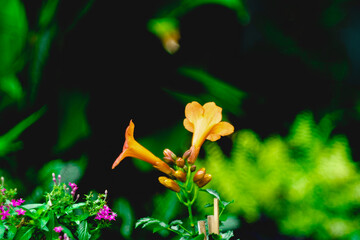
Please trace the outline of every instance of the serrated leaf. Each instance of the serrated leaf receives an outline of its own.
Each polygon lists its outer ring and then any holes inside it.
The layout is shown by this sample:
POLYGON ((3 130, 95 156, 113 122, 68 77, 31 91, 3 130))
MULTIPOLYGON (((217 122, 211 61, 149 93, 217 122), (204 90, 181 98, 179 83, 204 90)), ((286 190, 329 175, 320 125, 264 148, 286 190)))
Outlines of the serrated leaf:
POLYGON ((184 223, 180 220, 176 220, 172 221, 169 225, 170 226, 178 225, 182 225, 184 223))
POLYGON ((137 221, 135 225, 135 229, 136 228, 141 225, 144 224, 152 219, 153 218, 147 217, 143 218, 142 218, 138 220, 137 221))

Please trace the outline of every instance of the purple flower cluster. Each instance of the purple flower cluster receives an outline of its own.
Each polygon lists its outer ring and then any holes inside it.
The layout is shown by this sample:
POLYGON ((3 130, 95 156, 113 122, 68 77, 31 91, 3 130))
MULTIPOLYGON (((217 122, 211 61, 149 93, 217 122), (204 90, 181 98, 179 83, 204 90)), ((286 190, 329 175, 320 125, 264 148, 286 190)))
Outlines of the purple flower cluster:
MULTIPOLYGON (((11 200, 9 205, 8 206, 2 205, 0 205, 0 212, 1 220, 4 220, 8 218, 11 214, 10 215, 10 210, 14 211, 13 206, 14 207, 15 207, 21 206, 20 205, 26 201, 21 198, 17 200, 15 199, 13 199, 11 200)), ((18 209, 15 210, 15 211, 17 214, 18 215, 24 215, 26 211, 24 209, 20 208, 18 209)), ((5 189, 1 189, 3 195, 6 190, 5 189)))
POLYGON ((107 205, 103 205, 105 206, 101 209, 100 209, 95 218, 95 219, 100 220, 102 219, 110 221, 115 220, 113 221, 117 220, 114 218, 118 215, 116 213, 112 212, 112 211, 107 205))

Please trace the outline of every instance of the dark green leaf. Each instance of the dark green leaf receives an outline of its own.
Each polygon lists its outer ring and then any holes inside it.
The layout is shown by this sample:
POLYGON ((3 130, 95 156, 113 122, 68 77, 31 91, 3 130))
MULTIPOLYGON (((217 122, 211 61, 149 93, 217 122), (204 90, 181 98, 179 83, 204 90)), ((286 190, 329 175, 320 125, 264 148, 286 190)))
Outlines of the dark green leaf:
POLYGON ((63 228, 63 232, 67 234, 70 239, 75 239, 75 238, 70 230, 71 229, 69 229, 64 225, 59 225, 63 228))
POLYGON ((134 225, 135 220, 134 213, 130 204, 128 200, 123 198, 119 198, 114 202, 113 207, 113 211, 117 213, 117 219, 120 219, 122 223, 121 225, 120 232, 124 238, 130 238, 134 225))
POLYGON ((199 235, 196 237, 192 239, 194 240, 203 240, 204 238, 204 234, 203 233, 199 235))

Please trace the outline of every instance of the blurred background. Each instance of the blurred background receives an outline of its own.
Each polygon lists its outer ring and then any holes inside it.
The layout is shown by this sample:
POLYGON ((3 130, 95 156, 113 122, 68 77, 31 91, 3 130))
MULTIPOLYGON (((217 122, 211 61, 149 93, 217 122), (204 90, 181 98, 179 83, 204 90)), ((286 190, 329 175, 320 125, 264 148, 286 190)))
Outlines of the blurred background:
MULTIPOLYGON (((360 117, 360 2, 353 0, 293 1, 235 0, 187 0, 124 2, 115 5, 108 1, 0 0, 0 175, 4 176, 9 187, 17 187, 19 195, 29 203, 43 201, 43 194, 50 189, 52 172, 62 175, 64 180, 78 183, 80 193, 109 191, 109 204, 118 214, 118 219, 111 229, 103 231, 103 239, 155 239, 149 230, 133 229, 135 221, 141 217, 152 216, 168 221, 187 215, 172 192, 165 190, 156 179, 162 174, 137 160, 126 159, 115 169, 111 171, 111 165, 122 149, 125 129, 132 118, 136 126, 135 138, 161 158, 163 149, 169 148, 179 155, 189 148, 192 135, 182 127, 185 104, 192 101, 204 102, 213 101, 223 109, 223 118, 236 126, 234 134, 215 143, 207 143, 201 153, 198 165, 203 165, 214 178, 208 186, 217 190, 226 201, 235 200, 227 210, 224 229, 233 229, 237 239, 360 239, 360 171, 358 165, 360 157, 360 144, 358 140, 360 117)), ((210 211, 202 207, 210 200, 204 197, 199 200, 198 216, 203 217, 210 211)), ((172 235, 162 233, 156 239, 172 239, 172 235)))

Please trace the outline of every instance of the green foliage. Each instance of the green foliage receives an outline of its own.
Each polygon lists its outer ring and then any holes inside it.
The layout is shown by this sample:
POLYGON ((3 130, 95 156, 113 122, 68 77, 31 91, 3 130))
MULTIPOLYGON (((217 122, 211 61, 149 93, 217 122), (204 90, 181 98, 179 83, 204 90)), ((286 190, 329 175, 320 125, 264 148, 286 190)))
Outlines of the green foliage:
POLYGON ((59 120, 60 124, 59 129, 58 142, 54 148, 55 152, 60 152, 68 149, 76 143, 76 142, 89 136, 90 132, 90 127, 87 120, 86 115, 86 109, 89 99, 88 94, 72 91, 68 91, 62 93, 59 100, 60 104, 60 112, 59 114, 60 118, 59 120))
POLYGON ((28 30, 28 26, 24 7, 21 1, 17 0, 2 0, 0 3, 0 73, 0 110, 13 103, 19 103, 23 96, 23 91, 20 83, 16 75, 16 74, 21 68, 23 64, 22 53, 26 40, 28 30))
POLYGON ((236 203, 230 206, 228 211, 236 214, 240 214, 249 222, 257 221, 262 213, 269 216, 278 224, 280 229, 284 234, 296 236, 314 237, 316 239, 327 239, 342 238, 351 234, 357 234, 360 217, 353 213, 359 208, 359 196, 360 177, 359 170, 352 160, 349 145, 345 136, 339 135, 331 136, 331 131, 334 127, 335 115, 327 115, 316 124, 311 112, 303 112, 297 116, 290 130, 289 135, 285 137, 275 136, 262 140, 251 130, 241 130, 234 135, 233 146, 230 157, 226 156, 217 144, 213 143, 205 145, 206 158, 203 162, 207 170, 215 176, 210 184, 220 190, 223 196, 227 198, 235 199, 236 203))
POLYGON ((6 133, 0 137, 0 157, 4 156, 10 152, 18 150, 21 148, 21 142, 15 142, 22 132, 25 130, 39 119, 44 113, 46 109, 45 107, 44 107, 39 110, 23 120, 14 127, 11 129, 6 133))
MULTIPOLYGON (((169 219, 165 219, 167 214, 164 212, 162 217, 159 213, 157 217, 147 217, 139 219, 135 224, 135 228, 141 227, 144 228, 150 228, 153 233, 170 232, 174 233, 178 235, 177 239, 190 240, 204 239, 204 234, 199 234, 199 230, 187 229, 183 221, 178 219, 170 221, 169 219), (165 220, 159 220, 160 217, 165 220)), ((234 201, 228 202, 221 200, 219 193, 212 189, 199 189, 202 191, 209 194, 212 197, 219 198, 219 206, 221 210, 219 218, 223 212, 228 205, 234 201)), ((234 236, 232 230, 229 230, 225 232, 220 232, 220 235, 213 234, 213 239, 229 239, 234 236)), ((158 204, 163 209, 168 210, 168 207, 174 202, 169 202, 167 201, 170 196, 171 195, 167 194, 167 198, 162 198, 161 200, 162 202, 158 204)), ((213 204, 207 204, 203 207, 213 207, 213 204)), ((220 222, 223 224, 226 219, 220 222)), ((170 212, 172 211, 170 207, 170 212)), ((161 234, 166 236, 166 234, 161 234)))
POLYGON ((131 239, 131 235, 133 230, 135 219, 134 213, 129 201, 124 198, 119 198, 114 202, 113 207, 114 211, 117 213, 118 217, 117 221, 121 221, 120 234, 126 239, 131 239))
POLYGON ((16 190, 12 189, 5 189, 4 183, 1 184, 0 205, 0 215, 2 215, 0 223, 0 239, 7 239, 23 240, 34 239, 58 239, 60 235, 66 235, 72 239, 86 240, 93 239, 98 239, 100 236, 100 230, 110 226, 110 221, 115 219, 116 214, 107 207, 106 203, 107 193, 103 194, 99 194, 95 197, 93 193, 85 195, 85 202, 77 202, 79 196, 75 197, 75 193, 77 188, 76 184, 69 183, 69 187, 64 183, 60 183, 60 174, 57 180, 53 174, 54 183, 52 191, 45 194, 45 202, 22 205, 23 199, 15 200, 16 190), (61 233, 55 232, 55 227, 61 229, 61 233), (71 192, 68 188, 71 187, 71 192))
POLYGON ((181 93, 169 90, 165 90, 168 92, 181 102, 185 104, 192 101, 197 101, 201 103, 206 102, 215 101, 218 105, 222 106, 225 112, 231 113, 237 116, 241 115, 243 113, 241 107, 244 100, 247 96, 246 93, 223 81, 213 76, 204 70, 190 67, 179 67, 179 73, 193 80, 202 84, 205 90, 204 94, 190 95, 185 93, 181 93))

